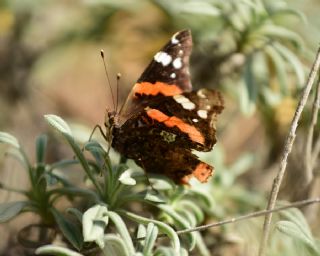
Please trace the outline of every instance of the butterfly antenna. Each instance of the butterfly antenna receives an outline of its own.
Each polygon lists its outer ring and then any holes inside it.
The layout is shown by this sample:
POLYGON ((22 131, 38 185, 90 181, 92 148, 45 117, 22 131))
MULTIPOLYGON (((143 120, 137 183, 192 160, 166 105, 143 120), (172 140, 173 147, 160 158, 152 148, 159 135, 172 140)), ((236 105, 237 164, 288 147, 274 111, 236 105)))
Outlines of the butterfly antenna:
POLYGON ((119 87, 121 75, 121 73, 118 73, 117 76, 116 91, 116 113, 119 113, 117 112, 118 110, 119 94, 119 87))
POLYGON ((104 52, 102 49, 100 52, 102 60, 103 60, 104 67, 107 81, 108 85, 109 83, 109 88, 111 93, 113 105, 114 109, 116 109, 115 101, 114 100, 114 96, 110 81, 106 65, 104 52))

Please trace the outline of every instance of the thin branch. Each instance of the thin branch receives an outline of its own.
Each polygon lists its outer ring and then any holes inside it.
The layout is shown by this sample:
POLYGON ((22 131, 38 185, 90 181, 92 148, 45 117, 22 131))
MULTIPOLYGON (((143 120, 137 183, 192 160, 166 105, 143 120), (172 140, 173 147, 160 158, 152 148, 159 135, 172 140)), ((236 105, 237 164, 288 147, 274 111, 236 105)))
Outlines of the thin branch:
MULTIPOLYGON (((317 72, 319 71, 320 63, 320 47, 317 52, 316 57, 311 70, 305 87, 303 91, 293 118, 290 128, 289 133, 286 139, 285 144, 282 155, 278 174, 274 179, 268 203, 267 210, 271 210, 274 208, 280 188, 286 170, 288 155, 290 154, 294 141, 299 120, 302 112, 306 103, 313 84, 316 78, 317 72)), ((272 217, 272 211, 265 216, 262 236, 258 255, 261 256, 265 255, 265 251, 268 240, 270 230, 270 226, 272 217)))
POLYGON ((319 153, 313 153, 313 147, 314 129, 317 123, 317 119, 319 110, 320 96, 320 73, 319 76, 316 91, 312 109, 312 117, 308 132, 307 139, 306 147, 305 160, 305 164, 307 179, 307 181, 311 181, 313 176, 313 171, 315 159, 316 159, 319 153))
MULTIPOLYGON (((317 123, 317 119, 320 105, 320 74, 319 76, 319 80, 317 86, 315 100, 313 104, 313 113, 312 124, 314 128, 317 123)), ((319 134, 311 154, 311 160, 310 158, 311 164, 312 171, 314 169, 316 162, 320 152, 320 136, 319 134)))
MULTIPOLYGON (((188 229, 180 230, 175 233, 179 235, 180 235, 192 232, 201 231, 214 227, 216 227, 224 225, 241 221, 246 220, 252 218, 263 216, 270 213, 282 211, 291 208, 299 208, 304 207, 311 204, 320 203, 320 198, 317 198, 313 199, 309 199, 295 202, 282 207, 274 208, 270 210, 263 210, 251 213, 238 217, 227 220, 222 221, 208 224, 188 229)), ((164 234, 161 234, 157 236, 160 237, 165 237, 168 235, 164 234)), ((144 237, 136 239, 137 240, 141 240, 145 239, 145 237, 144 237)))

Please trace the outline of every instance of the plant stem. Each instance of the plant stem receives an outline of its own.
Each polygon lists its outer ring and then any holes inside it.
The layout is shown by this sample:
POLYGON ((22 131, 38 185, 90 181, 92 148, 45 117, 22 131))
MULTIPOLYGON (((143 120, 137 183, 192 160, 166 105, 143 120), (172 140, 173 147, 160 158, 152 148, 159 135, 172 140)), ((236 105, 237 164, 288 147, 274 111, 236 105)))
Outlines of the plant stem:
MULTIPOLYGON (((317 52, 316 57, 311 70, 305 87, 304 88, 292 121, 290 128, 289 133, 286 139, 284 148, 282 154, 279 171, 273 182, 273 183, 267 207, 267 210, 271 210, 274 208, 277 198, 282 181, 286 170, 288 155, 290 154, 294 141, 299 120, 302 112, 306 103, 313 84, 316 78, 317 72, 319 71, 320 63, 320 47, 317 52)), ((262 236, 260 244, 259 252, 258 256, 264 256, 269 235, 270 231, 270 227, 272 216, 272 211, 265 216, 262 236)))
POLYGON ((315 96, 312 109, 312 113, 311 122, 308 130, 306 147, 305 160, 305 165, 306 171, 307 181, 311 182, 313 175, 314 161, 313 161, 318 155, 319 154, 313 155, 313 147, 314 129, 317 123, 317 119, 318 115, 320 98, 320 91, 319 93, 320 87, 320 75, 319 77, 315 94, 315 96))
MULTIPOLYGON (((313 104, 312 115, 312 131, 313 131, 316 124, 317 124, 317 120, 320 104, 320 74, 316 90, 316 94, 315 99, 313 104)), ((311 150, 310 155, 310 159, 311 165, 310 163, 312 170, 313 170, 315 166, 318 155, 319 157, 320 149, 320 136, 319 134, 315 144, 315 145, 311 150)))

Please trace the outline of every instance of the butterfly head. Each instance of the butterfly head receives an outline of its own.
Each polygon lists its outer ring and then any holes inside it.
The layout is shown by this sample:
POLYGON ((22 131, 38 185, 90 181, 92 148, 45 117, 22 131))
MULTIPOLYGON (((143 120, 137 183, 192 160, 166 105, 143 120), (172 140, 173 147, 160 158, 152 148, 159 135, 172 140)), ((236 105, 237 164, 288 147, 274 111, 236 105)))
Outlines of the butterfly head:
POLYGON ((106 129, 106 137, 107 137, 109 142, 111 142, 112 138, 112 131, 114 126, 116 122, 117 113, 115 111, 111 111, 107 110, 106 113, 105 118, 104 125, 106 129))

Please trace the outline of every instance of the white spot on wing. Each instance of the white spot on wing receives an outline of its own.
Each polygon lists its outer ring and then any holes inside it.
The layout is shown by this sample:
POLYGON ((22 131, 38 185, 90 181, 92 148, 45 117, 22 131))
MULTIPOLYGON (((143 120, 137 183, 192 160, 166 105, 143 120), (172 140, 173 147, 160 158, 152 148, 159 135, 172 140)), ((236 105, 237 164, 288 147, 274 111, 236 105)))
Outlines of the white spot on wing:
POLYGON ((184 54, 183 53, 183 50, 180 49, 178 53, 180 55, 184 54))
POLYGON ((174 65, 172 66, 176 69, 180 69, 182 66, 182 61, 180 57, 179 57, 175 59, 172 64, 174 65))
POLYGON ((197 123, 199 120, 195 118, 191 120, 194 122, 197 123))
POLYGON ((199 90, 197 93, 197 95, 201 98, 207 98, 207 97, 204 92, 203 90, 199 90))
POLYGON ((176 78, 176 74, 175 73, 171 73, 170 76, 170 78, 175 79, 176 78))
POLYGON ((197 113, 200 118, 205 119, 209 116, 207 114, 209 113, 205 110, 198 110, 197 113))
POLYGON ((182 105, 183 108, 187 110, 191 110, 195 109, 196 105, 187 98, 185 96, 181 95, 176 95, 172 97, 174 98, 174 100, 178 103, 182 105))
POLYGON ((159 63, 160 63, 164 66, 166 66, 170 64, 172 60, 172 57, 168 54, 165 52, 159 51, 161 52, 159 52, 154 56, 154 60, 159 63))
POLYGON ((178 44, 179 42, 179 40, 175 37, 179 34, 177 33, 173 35, 171 39, 171 43, 174 44, 178 44))

